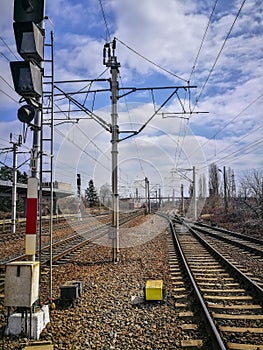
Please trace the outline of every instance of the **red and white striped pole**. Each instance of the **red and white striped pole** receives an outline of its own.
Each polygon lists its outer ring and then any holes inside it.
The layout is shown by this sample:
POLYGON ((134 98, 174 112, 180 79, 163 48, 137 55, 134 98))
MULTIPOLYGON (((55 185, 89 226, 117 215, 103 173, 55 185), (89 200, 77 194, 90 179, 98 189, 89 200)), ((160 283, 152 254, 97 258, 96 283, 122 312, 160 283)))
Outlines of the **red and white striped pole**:
POLYGON ((32 260, 35 260, 36 248, 37 223, 38 196, 38 179, 34 177, 30 177, 29 179, 28 177, 27 197, 26 216, 26 232, 25 247, 25 251, 26 255, 31 256, 32 256, 32 260))

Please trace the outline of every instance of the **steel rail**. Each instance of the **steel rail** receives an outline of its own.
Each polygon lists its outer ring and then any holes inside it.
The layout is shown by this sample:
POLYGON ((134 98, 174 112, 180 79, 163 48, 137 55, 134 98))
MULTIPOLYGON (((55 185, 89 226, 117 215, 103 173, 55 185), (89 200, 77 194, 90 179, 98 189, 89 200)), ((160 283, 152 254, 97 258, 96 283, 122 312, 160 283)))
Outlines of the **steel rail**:
POLYGON ((228 269, 232 271, 238 278, 240 281, 244 282, 256 297, 258 300, 260 304, 262 304, 263 298, 263 289, 256 283, 252 280, 245 274, 235 266, 227 259, 214 248, 197 233, 189 224, 185 222, 181 222, 209 251, 228 267, 228 269))
MULTIPOLYGON (((221 337, 209 312, 201 293, 198 286, 197 285, 190 269, 186 260, 185 255, 178 240, 177 235, 174 228, 173 221, 169 219, 170 223, 170 227, 172 231, 174 240, 181 259, 195 293, 195 294, 198 299, 199 303, 201 306, 208 330, 209 333, 213 341, 214 350, 227 350, 227 349, 221 337)), ((182 224, 181 220, 177 220, 182 224)))
MULTIPOLYGON (((90 234, 95 231, 99 229, 106 229, 110 227, 110 223, 105 223, 107 224, 102 224, 92 228, 92 229, 85 231, 80 232, 82 233, 77 233, 73 235, 57 241, 53 243, 53 247, 59 246, 65 243, 72 241, 73 239, 84 238, 83 242, 79 242, 73 246, 54 256, 52 261, 57 261, 63 257, 69 254, 73 251, 78 249, 82 246, 85 245, 92 240, 96 239, 108 233, 108 231, 104 232, 105 233, 100 233, 96 236, 88 237, 90 238, 85 239, 85 235, 90 234)), ((122 217, 120 221, 120 226, 130 221, 139 216, 144 215, 142 210, 132 212, 133 213, 127 217, 122 217)), ((6 264, 15 261, 24 260, 28 257, 24 254, 17 257, 11 259, 0 264, 0 269, 4 269, 6 264)), ((5 283, 1 281, 0 286, 0 292, 3 292, 5 283)), ((47 265, 51 260, 47 259, 41 262, 41 265, 47 265)), ((43 250, 49 250, 51 245, 47 245, 43 247, 43 250)))
POLYGON ((244 248, 261 256, 263 256, 263 250, 258 249, 254 247, 247 246, 247 245, 241 242, 234 241, 227 237, 218 235, 216 232, 217 232, 225 234, 227 234, 231 237, 232 236, 245 241, 263 246, 263 240, 262 240, 252 237, 241 234, 221 228, 208 226, 203 224, 195 223, 192 227, 197 230, 206 234, 208 234, 217 238, 221 240, 223 240, 238 246, 242 248, 244 248), (211 230, 216 231, 214 232, 210 232, 205 230, 207 229, 211 230))

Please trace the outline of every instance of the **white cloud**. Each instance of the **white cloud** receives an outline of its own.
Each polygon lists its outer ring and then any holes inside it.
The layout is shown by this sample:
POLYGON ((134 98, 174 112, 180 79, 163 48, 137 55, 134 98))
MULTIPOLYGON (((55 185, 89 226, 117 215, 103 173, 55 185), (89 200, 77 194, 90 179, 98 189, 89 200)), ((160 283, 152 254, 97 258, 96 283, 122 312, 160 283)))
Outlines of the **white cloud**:
MULTIPOLYGON (((261 155, 262 147, 260 143, 253 146, 253 140, 259 139, 261 130, 255 130, 261 123, 262 99, 257 99, 262 93, 262 37, 263 31, 261 15, 263 10, 263 3, 255 0, 246 3, 222 52, 201 96, 195 111, 206 111, 210 114, 195 114, 190 118, 189 128, 186 133, 184 128, 187 122, 176 118, 163 118, 158 114, 135 138, 120 143, 121 175, 133 179, 142 175, 142 163, 145 173, 152 172, 156 178, 169 178, 171 169, 177 163, 181 166, 197 165, 206 166, 206 162, 215 161, 223 165, 241 168, 262 166, 261 155), (191 133, 191 128, 196 133, 195 138, 191 133), (237 153, 240 148, 244 155, 237 153), (181 143, 184 149, 180 151, 181 143)), ((112 0, 102 2, 112 38, 115 36, 144 56, 185 79, 189 78, 213 5, 210 1, 176 0, 165 1, 153 0, 112 0)), ((47 2, 47 12, 55 26, 55 68, 56 80, 87 79, 96 77, 106 68, 102 63, 102 50, 107 33, 98 0, 86 1, 55 0, 47 2)), ((106 175, 105 168, 110 169, 110 135, 94 122, 89 120, 78 124, 98 146, 98 148, 75 127, 71 132, 82 151, 68 141, 62 144, 65 157, 58 160, 57 175, 75 183, 76 169, 81 169, 86 179, 95 174, 101 183, 110 182, 110 171, 106 175), (92 156, 104 165, 97 163, 88 154, 92 156)), ((240 6, 240 0, 230 2, 219 2, 196 66, 191 83, 199 87, 191 92, 192 104, 199 94, 240 6)), ((156 86, 185 83, 155 67, 117 41, 117 59, 121 63, 120 72, 122 79, 119 86, 156 86)), ((119 111, 120 130, 139 130, 154 112, 151 92, 138 92, 120 100, 119 111), (130 114, 125 113, 127 102, 130 114)), ((12 25, 12 1, 3 0, 0 5, 2 20, 0 24, 1 35, 15 53, 15 48, 12 25)), ((100 116, 110 123, 110 93, 98 94, 95 100, 95 108, 100 116)), ((8 113, 9 119, 15 119, 17 105, 0 91, 0 111, 2 116, 8 113)), ((1 137, 8 139, 9 130, 21 130, 21 125, 17 122, 1 124, 1 137)), ((4 57, 0 56, 1 75, 12 85, 8 62, 4 57)), ((181 105, 175 97, 163 110, 173 112, 179 110, 181 105)), ((0 78, 0 88, 18 100, 17 96, 0 78)), ((73 91, 82 87, 87 83, 62 85, 66 91, 73 91)), ((10 60, 15 58, 4 44, 0 42, 2 51, 10 60)), ((155 91, 154 96, 156 104, 164 100, 163 93, 155 91)), ((56 133, 56 152, 64 137, 56 133)), ((93 85, 93 89, 108 88, 109 83, 93 85)), ((184 98, 184 92, 180 91, 181 100, 188 109, 188 102, 184 98)), ((67 125, 57 127, 64 133, 71 128, 67 125)), ((65 108, 69 105, 64 100, 57 103, 65 108)), ((76 94, 75 98, 82 102, 85 98, 76 94)), ((93 102, 93 96, 88 99, 90 108, 93 102)), ((103 77, 107 78, 111 75, 107 71, 103 77)), ((47 23, 47 35, 50 28, 47 23)))

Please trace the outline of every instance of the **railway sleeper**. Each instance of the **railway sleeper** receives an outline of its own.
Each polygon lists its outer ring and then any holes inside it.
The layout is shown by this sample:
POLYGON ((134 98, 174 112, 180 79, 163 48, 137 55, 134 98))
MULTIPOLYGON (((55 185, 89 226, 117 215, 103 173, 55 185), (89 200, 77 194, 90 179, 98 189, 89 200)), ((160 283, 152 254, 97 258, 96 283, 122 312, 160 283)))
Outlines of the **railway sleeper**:
POLYGON ((229 350, 263 350, 263 345, 257 345, 243 344, 228 342, 227 345, 229 350))

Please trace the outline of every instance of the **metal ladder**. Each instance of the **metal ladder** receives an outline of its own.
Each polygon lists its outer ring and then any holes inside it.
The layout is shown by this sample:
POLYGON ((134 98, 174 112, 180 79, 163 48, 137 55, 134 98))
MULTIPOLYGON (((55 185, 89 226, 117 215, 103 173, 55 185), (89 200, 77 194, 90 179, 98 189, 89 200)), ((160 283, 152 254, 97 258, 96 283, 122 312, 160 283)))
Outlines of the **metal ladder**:
POLYGON ((52 254, 53 232, 53 222, 54 200, 54 171, 53 167, 54 155, 54 38, 53 29, 50 32, 50 41, 44 44, 45 50, 43 85, 43 98, 41 131, 40 146, 40 168, 39 177, 40 181, 39 202, 39 260, 41 265, 42 238, 45 236, 49 236, 50 251, 50 259, 49 290, 49 297, 52 298, 52 254), (46 203, 49 210, 49 228, 48 233, 43 234, 42 229, 43 221, 42 219, 44 206, 46 203), (45 203, 43 200, 43 189, 50 191, 49 201, 45 203))

